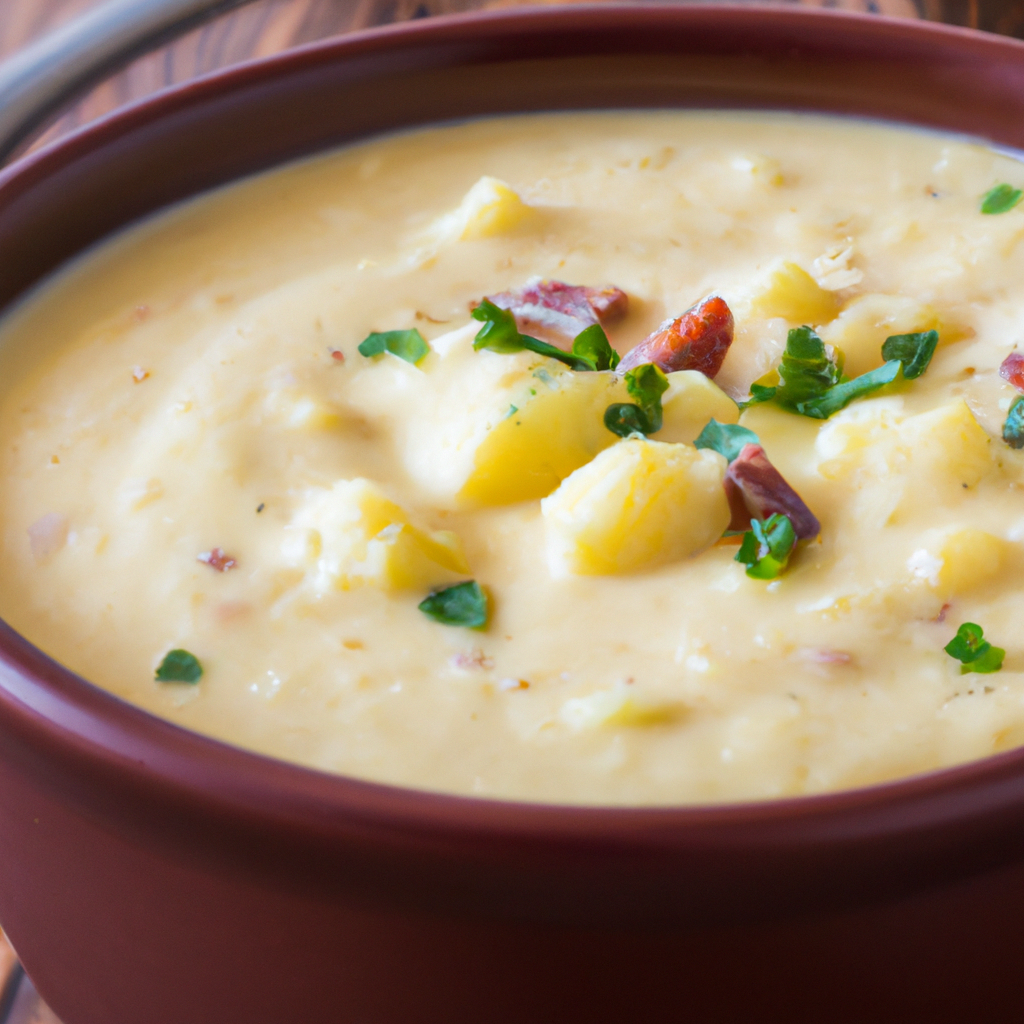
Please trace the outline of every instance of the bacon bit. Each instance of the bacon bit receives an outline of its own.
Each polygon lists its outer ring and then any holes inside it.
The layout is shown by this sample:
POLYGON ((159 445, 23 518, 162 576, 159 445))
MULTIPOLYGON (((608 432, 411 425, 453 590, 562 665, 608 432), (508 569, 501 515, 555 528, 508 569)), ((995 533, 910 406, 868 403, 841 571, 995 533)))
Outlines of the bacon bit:
POLYGON ((135 383, 140 383, 150 377, 150 372, 140 366, 134 366, 132 372, 132 378, 135 383))
POLYGON ((494 664, 493 659, 487 656, 479 648, 466 652, 458 652, 450 658, 450 664, 456 668, 466 670, 490 670, 494 664))
POLYGON ((666 373, 684 370, 699 370, 712 380, 719 371, 733 339, 734 322, 732 313, 724 299, 718 296, 710 296, 689 309, 676 319, 667 321, 627 354, 623 358, 617 370, 621 373, 647 363, 653 363, 666 373))
POLYGON ((932 619, 933 622, 938 623, 942 623, 945 621, 947 613, 950 609, 952 607, 950 603, 944 603, 941 607, 938 614, 932 619))
POLYGON ((789 516, 798 539, 811 539, 820 533, 820 523, 799 496, 770 462, 760 445, 746 444, 727 471, 725 481, 726 493, 733 516, 729 530, 747 530, 752 516, 762 520, 775 513, 789 516))
POLYGON ((506 678, 499 681, 498 685, 498 689, 502 691, 524 690, 529 688, 530 685, 528 681, 515 678, 506 678))
POLYGON ((67 517, 59 513, 51 512, 41 517, 28 527, 28 532, 31 550, 34 559, 37 564, 41 564, 63 547, 67 541, 69 530, 69 521, 67 517))
POLYGON ((1004 360, 999 369, 999 375, 1019 391, 1024 393, 1024 355, 1014 350, 1004 360))
POLYGON ((343 363, 345 360, 345 356, 343 351, 332 348, 329 351, 332 360, 338 363, 343 363))
POLYGON ((237 563, 233 557, 227 556, 219 547, 197 555, 197 560, 209 565, 214 569, 223 573, 234 567, 237 563))
POLYGON ((854 659, 852 654, 842 651, 824 648, 800 648, 797 653, 801 659, 815 664, 830 665, 843 665, 852 664, 854 659))
POLYGON ((570 340, 588 327, 598 323, 602 324, 624 316, 628 308, 628 297, 625 292, 613 286, 598 288, 570 285, 559 281, 534 278, 519 290, 487 296, 495 305, 513 312, 521 329, 541 327, 570 340))

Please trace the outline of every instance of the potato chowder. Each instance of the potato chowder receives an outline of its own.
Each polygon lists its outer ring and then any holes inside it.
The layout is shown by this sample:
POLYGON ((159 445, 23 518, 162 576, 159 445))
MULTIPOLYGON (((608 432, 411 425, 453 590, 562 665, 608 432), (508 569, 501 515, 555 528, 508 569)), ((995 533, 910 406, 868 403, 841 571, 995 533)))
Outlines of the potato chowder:
POLYGON ((289 761, 368 779, 455 793, 570 803, 659 804, 761 799, 853 787, 962 762, 1024 743, 1024 598, 1017 584, 1024 562, 1024 165, 981 144, 912 129, 800 115, 678 112, 616 112, 499 118, 382 138, 250 179, 167 212, 99 247, 39 289, 3 322, 1 615, 44 650, 97 685, 184 727, 289 761))

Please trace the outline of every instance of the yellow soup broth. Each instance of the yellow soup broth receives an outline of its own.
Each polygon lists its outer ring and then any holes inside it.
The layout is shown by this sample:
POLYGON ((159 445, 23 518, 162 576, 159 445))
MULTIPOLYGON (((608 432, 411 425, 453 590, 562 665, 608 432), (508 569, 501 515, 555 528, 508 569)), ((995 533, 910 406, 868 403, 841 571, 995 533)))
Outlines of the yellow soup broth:
POLYGON ((164 213, 102 245, 40 288, 2 323, 0 615, 45 651, 98 686, 181 726, 275 757, 360 778, 462 794, 587 804, 679 804, 776 798, 859 786, 963 762, 1024 743, 1024 455, 1002 439, 1015 390, 998 368, 1024 337, 1024 204, 984 214, 981 200, 997 185, 1024 188, 1024 165, 981 144, 906 128, 804 115, 684 112, 611 112, 505 117, 377 139, 244 181, 164 213), (661 429, 619 438, 603 422, 608 405, 638 403, 621 371, 582 369, 534 351, 475 349, 474 305, 538 279, 624 291, 630 308, 605 331, 622 355, 705 296, 721 296, 735 317, 734 340, 714 380, 694 369, 668 374, 661 429), (747 427, 822 526, 767 580, 746 574, 723 485, 728 456, 692 444, 710 418, 747 427), (775 399, 739 411, 753 384, 774 387, 790 330, 808 326, 850 380, 883 367, 886 338, 938 332, 938 345, 924 373, 862 393, 826 419, 800 414, 775 399), (485 628, 441 622, 419 607, 431 594, 471 580, 487 601, 485 628), (999 671, 967 672, 944 648, 967 621, 1006 654, 999 671), (361 355, 364 338, 392 333, 361 355))

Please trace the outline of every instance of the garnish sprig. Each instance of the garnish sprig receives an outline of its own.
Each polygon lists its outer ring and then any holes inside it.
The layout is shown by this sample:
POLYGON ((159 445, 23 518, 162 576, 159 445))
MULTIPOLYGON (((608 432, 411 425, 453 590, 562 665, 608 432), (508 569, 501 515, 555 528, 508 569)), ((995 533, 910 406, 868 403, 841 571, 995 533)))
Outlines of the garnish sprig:
POLYGON ((956 635, 944 648, 945 652, 961 662, 960 674, 975 673, 992 673, 1000 670, 1006 654, 1005 650, 994 646, 985 639, 982 627, 974 623, 966 622, 959 627, 956 635))
POLYGON ((659 367, 652 363, 647 363, 625 372, 624 379, 630 397, 634 398, 635 403, 616 403, 609 406, 604 413, 604 425, 612 432, 621 437, 627 437, 635 434, 650 435, 661 429, 663 420, 662 396, 669 386, 667 377, 659 367))
POLYGON ((981 202, 980 213, 988 215, 995 215, 1008 212, 1020 203, 1024 196, 1024 192, 1006 183, 999 183, 983 195, 981 202))
POLYGON ((904 379, 918 378, 929 365, 939 339, 937 332, 933 330, 888 337, 882 347, 883 365, 851 380, 842 375, 842 354, 828 348, 814 330, 807 325, 789 330, 786 349, 778 367, 779 384, 774 387, 757 384, 752 385, 750 398, 740 406, 744 409, 763 402, 772 401, 789 410, 815 419, 827 419, 854 400, 895 381, 902 371, 904 379))
POLYGON ((757 434, 751 430, 737 424, 722 424, 712 418, 705 426, 694 442, 694 446, 699 449, 711 449, 720 453, 731 463, 737 458, 746 444, 760 445, 760 440, 757 434))
POLYGON ((1019 395, 1014 400, 1009 409, 1003 427, 1002 436, 1005 443, 1015 449, 1024 448, 1024 395, 1019 395))
POLYGON ((582 331, 574 340, 571 353, 520 332, 513 313, 498 306, 485 297, 472 311, 471 316, 484 324, 474 339, 474 350, 486 349, 497 353, 508 354, 526 350, 557 360, 573 370, 582 372, 614 369, 618 365, 619 357, 612 347, 602 327, 598 324, 593 324, 582 331))
POLYGON ((406 330, 398 330, 382 332, 371 332, 358 347, 359 353, 366 357, 373 357, 389 353, 396 356, 413 365, 417 365, 430 351, 429 346, 417 328, 406 330))
POLYGON ((772 514, 765 520, 751 519, 751 530, 744 533, 735 561, 746 565, 746 574, 753 579, 774 580, 782 574, 796 545, 797 537, 791 521, 786 515, 772 514))
POLYGON ((183 649, 172 649, 165 656, 156 670, 154 680, 162 682, 181 682, 191 684, 197 684, 203 675, 203 669, 198 659, 188 651, 183 649))
POLYGON ((434 591, 418 605, 419 610, 435 621, 447 625, 459 626, 480 630, 486 627, 489 614, 489 604, 487 594, 474 579, 446 588, 434 591))

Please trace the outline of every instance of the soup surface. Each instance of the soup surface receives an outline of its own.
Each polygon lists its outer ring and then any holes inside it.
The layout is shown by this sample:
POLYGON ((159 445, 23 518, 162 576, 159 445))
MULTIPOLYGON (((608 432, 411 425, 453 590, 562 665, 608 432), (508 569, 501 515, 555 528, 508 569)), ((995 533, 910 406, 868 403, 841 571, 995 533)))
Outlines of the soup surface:
MULTIPOLYGON (((465 794, 565 802, 640 804, 760 799, 853 787, 962 762, 1024 743, 1023 454, 1014 448, 1012 351, 1024 342, 1024 205, 1012 205, 1024 165, 979 144, 909 129, 807 116, 673 112, 508 117, 378 139, 237 184, 166 213, 98 248, 37 291, 2 323, 0 615, 43 649, 94 683, 179 725, 289 761, 364 778, 465 794), (707 295, 718 297, 641 349, 672 348, 677 362, 634 357, 631 375, 541 353, 530 337, 563 349, 596 320, 622 355, 707 295), (970 639, 945 652, 963 622, 976 623, 1006 658, 970 639), (756 434, 703 429, 711 418, 756 434), (552 280, 599 290, 560 293, 552 280)), ((599 329, 588 333, 592 365, 608 364, 599 329)))

